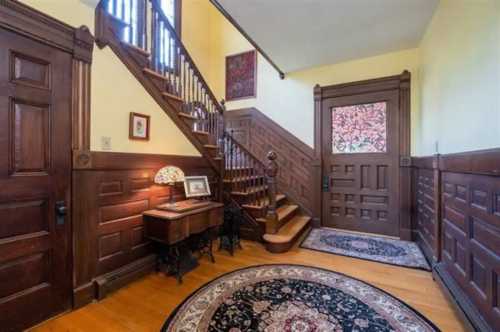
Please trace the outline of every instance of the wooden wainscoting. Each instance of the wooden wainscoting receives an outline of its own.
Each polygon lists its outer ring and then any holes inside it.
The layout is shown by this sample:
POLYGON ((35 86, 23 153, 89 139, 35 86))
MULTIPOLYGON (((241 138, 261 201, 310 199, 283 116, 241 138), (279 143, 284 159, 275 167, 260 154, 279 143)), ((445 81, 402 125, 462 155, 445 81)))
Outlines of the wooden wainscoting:
MULTIPOLYGON (((209 175, 211 187, 217 196, 217 181, 213 170, 204 158, 200 157, 94 152, 75 152, 73 178, 73 225, 74 247, 74 307, 81 307, 96 298, 101 300, 107 293, 152 270, 154 263, 151 243, 145 239, 142 216, 142 212, 167 201, 170 197, 169 188, 153 184, 153 180, 157 170, 166 165, 177 165, 188 175, 209 175)), ((176 199, 184 199, 184 190, 181 184, 175 188, 174 194, 176 199)))
POLYGON ((413 199, 414 205, 412 213, 412 221, 413 239, 418 243, 428 259, 434 264, 438 262, 439 258, 439 230, 438 226, 439 214, 439 183, 438 156, 414 158, 412 161, 414 166, 412 170, 413 199))
POLYGON ((481 331, 498 331, 500 327, 500 205, 500 149, 418 158, 413 158, 413 170, 414 198, 413 217, 414 237, 433 264, 438 277, 446 287, 475 328, 481 331))
POLYGON ((278 190, 286 195, 303 209, 308 215, 312 215, 313 207, 313 199, 315 188, 313 181, 312 168, 314 156, 314 150, 285 129, 256 109, 254 108, 242 109, 225 112, 226 123, 226 127, 229 132, 233 131, 233 137, 261 161, 267 163, 267 154, 270 150, 274 150, 278 156, 277 162, 279 167, 278 182, 278 190))

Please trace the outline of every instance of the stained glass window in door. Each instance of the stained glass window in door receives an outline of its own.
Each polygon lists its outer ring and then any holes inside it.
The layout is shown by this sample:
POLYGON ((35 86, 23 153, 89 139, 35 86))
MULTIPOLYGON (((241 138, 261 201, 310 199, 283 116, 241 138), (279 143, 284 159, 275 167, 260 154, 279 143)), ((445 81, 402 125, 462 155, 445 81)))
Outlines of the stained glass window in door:
POLYGON ((337 107, 332 108, 332 153, 383 153, 387 151, 387 102, 372 103, 337 107))

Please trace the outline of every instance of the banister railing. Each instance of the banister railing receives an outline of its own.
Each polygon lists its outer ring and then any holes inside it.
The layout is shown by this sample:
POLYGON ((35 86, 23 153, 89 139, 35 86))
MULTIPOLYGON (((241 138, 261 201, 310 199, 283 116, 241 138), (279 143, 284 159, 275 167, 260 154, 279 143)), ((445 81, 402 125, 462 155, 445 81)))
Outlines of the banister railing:
POLYGON ((194 130, 207 132, 212 136, 214 144, 220 144, 224 130, 222 118, 225 109, 217 100, 215 96, 167 17, 159 0, 101 0, 101 6, 106 12, 123 22, 126 27, 123 32, 122 41, 141 49, 149 56, 148 69, 160 75, 164 80, 164 93, 168 96, 173 96, 182 101, 182 111, 195 119, 193 127, 194 130))
POLYGON ((266 207, 269 203, 268 189, 266 177, 266 168, 264 164, 255 157, 242 145, 235 140, 233 136, 234 132, 230 133, 226 132, 223 138, 224 142, 225 168, 225 179, 230 185, 230 189, 233 194, 243 196, 239 201, 242 205, 248 205, 256 207, 266 207))

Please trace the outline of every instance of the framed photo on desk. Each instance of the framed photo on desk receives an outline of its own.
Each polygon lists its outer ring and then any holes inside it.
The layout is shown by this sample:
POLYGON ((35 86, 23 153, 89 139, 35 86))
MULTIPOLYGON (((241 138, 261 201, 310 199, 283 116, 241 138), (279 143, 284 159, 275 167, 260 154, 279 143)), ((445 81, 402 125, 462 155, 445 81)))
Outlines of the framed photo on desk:
POLYGON ((195 197, 199 197, 210 196, 211 194, 207 176, 186 176, 184 180, 184 184, 185 194, 187 198, 195 197))

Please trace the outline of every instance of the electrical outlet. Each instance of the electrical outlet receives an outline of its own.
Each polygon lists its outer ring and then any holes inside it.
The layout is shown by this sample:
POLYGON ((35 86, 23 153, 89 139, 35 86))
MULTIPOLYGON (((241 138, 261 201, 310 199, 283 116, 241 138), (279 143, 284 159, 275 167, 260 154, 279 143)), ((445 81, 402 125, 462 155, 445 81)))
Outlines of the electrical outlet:
POLYGON ((108 151, 112 150, 111 143, 111 137, 103 137, 105 136, 101 137, 101 147, 103 151, 108 151))

